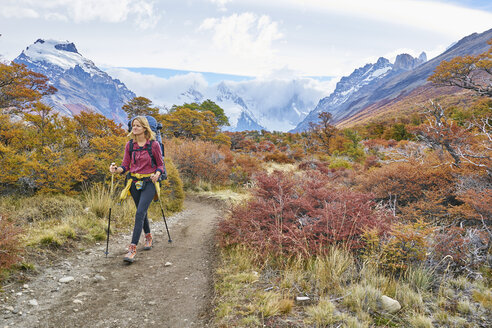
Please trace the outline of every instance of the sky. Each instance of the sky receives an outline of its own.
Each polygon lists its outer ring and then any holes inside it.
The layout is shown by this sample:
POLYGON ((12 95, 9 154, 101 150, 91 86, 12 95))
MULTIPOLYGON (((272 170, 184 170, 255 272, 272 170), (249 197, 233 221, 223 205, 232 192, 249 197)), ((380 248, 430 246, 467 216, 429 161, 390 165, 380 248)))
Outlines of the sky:
POLYGON ((102 67, 152 67, 259 77, 278 76, 340 76, 350 74, 354 69, 383 56, 393 61, 397 54, 405 52, 417 57, 424 50, 430 59, 441 53, 451 44, 474 32, 479 33, 492 28, 492 0, 439 1, 415 0, 206 0, 199 1, 176 0, 0 0, 0 54, 8 60, 15 58, 20 52, 39 38, 65 40, 75 43, 80 53, 102 67))

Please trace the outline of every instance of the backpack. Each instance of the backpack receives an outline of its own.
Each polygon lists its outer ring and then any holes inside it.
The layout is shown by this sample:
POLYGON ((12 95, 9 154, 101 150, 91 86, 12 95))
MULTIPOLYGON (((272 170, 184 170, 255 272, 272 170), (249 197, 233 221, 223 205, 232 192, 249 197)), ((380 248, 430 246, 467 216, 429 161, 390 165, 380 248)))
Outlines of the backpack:
MULTIPOLYGON (((156 140, 159 144, 161 149, 162 159, 164 163, 164 148, 162 141, 162 137, 161 134, 162 124, 158 122, 154 117, 150 116, 144 116, 147 118, 150 128, 154 132, 156 136, 156 140)), ((153 155, 152 150, 152 145, 155 140, 150 140, 150 141, 147 147, 142 149, 134 149, 133 144, 133 139, 130 140, 129 150, 131 159, 133 151, 148 151, 151 158, 152 167, 156 166, 156 161, 153 155)), ((164 172, 159 176, 159 181, 167 179, 167 172, 164 164, 164 172)), ((128 132, 131 132, 132 128, 132 123, 135 118, 128 121, 128 132)))

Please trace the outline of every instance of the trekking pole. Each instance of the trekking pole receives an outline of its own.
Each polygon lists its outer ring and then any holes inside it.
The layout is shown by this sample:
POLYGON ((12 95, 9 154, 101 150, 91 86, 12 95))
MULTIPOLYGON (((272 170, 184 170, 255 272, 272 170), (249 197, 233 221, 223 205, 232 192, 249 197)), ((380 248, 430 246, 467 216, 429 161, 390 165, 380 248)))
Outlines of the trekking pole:
MULTIPOLYGON (((107 242, 105 254, 107 259, 107 257, 109 253, 108 248, 109 250, 109 243, 110 225, 111 216, 112 204, 112 200, 111 198, 113 194, 113 187, 114 177, 114 173, 112 173, 111 180, 110 196, 110 200, 111 204, 109 210, 108 218, 107 237, 107 242)), ((115 163, 112 163, 111 166, 115 165, 115 163)))
POLYGON ((172 243, 172 241, 168 227, 164 213, 163 207, 162 205, 162 201, 159 199, 160 206, 163 218, 167 232, 168 236, 168 242, 171 243, 172 243))

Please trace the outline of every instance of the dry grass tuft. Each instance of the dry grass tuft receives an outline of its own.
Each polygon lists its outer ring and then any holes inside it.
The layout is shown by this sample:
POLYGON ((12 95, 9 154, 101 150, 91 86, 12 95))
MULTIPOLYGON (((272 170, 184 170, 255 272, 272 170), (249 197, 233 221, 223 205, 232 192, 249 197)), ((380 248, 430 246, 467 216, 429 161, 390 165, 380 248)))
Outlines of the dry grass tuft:
POLYGON ((408 321, 409 321, 411 327, 414 328, 431 328, 433 327, 432 320, 424 315, 418 314, 417 315, 410 317, 408 321))
POLYGON ((84 199, 91 212, 95 214, 97 217, 102 218, 108 215, 109 208, 114 207, 114 195, 111 194, 111 189, 103 184, 96 184, 88 188, 84 189, 83 196, 84 199))
POLYGON ((343 304, 353 311, 357 313, 363 312, 378 311, 379 301, 382 295, 381 291, 370 285, 355 284, 350 286, 346 289, 347 295, 343 300, 343 304))
POLYGON ((400 283, 397 288, 395 297, 400 303, 402 307, 407 310, 411 310, 418 313, 422 313, 425 307, 421 293, 416 292, 411 288, 409 284, 405 283, 400 283))
POLYGON ((324 327, 335 323, 344 320, 344 315, 337 310, 335 305, 331 302, 329 298, 321 298, 317 305, 309 306, 306 310, 306 314, 309 316, 306 320, 307 323, 314 323, 318 327, 324 327))
POLYGON ((354 279, 356 270, 354 257, 348 250, 338 247, 331 247, 325 256, 321 256, 315 259, 311 271, 313 281, 315 281, 317 289, 323 294, 336 291, 341 292, 346 284, 353 279, 354 279))
POLYGON ((291 299, 286 299, 284 298, 279 301, 278 305, 280 313, 285 314, 289 314, 292 310, 294 306, 294 301, 291 299))
POLYGON ((296 166, 293 164, 281 164, 273 162, 266 162, 264 166, 264 170, 269 174, 273 173, 274 171, 289 172, 293 172, 296 170, 296 166))

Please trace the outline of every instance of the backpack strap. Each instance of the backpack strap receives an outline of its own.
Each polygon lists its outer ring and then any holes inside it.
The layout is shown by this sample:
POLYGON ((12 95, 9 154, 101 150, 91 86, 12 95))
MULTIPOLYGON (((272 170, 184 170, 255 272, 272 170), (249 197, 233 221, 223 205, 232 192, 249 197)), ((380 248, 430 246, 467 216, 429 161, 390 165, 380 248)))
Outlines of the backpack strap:
POLYGON ((151 158, 151 163, 152 169, 155 165, 156 167, 156 161, 153 155, 152 150, 152 145, 154 140, 150 140, 149 144, 147 148, 149 154, 151 158))
POLYGON ((133 158, 135 164, 135 159, 133 153, 134 148, 133 139, 130 139, 129 151, 130 157, 130 161, 133 158))
POLYGON ((147 151, 149 154, 151 160, 152 166, 153 167, 157 165, 154 156, 154 154, 152 154, 152 142, 154 142, 154 140, 150 140, 149 144, 143 149, 136 149, 138 150, 133 149, 133 139, 130 139, 130 161, 132 157, 134 165, 136 163, 135 156, 133 153, 135 151, 147 150, 147 151))
MULTIPOLYGON (((155 140, 150 140, 149 143, 145 149, 137 149, 140 150, 147 150, 151 159, 151 166, 154 167, 156 166, 156 161, 154 156, 152 152, 152 145, 154 141, 155 140)), ((133 162, 136 163, 135 156, 133 155, 134 149, 133 139, 130 139, 130 143, 129 148, 130 158, 133 158, 133 162)))

